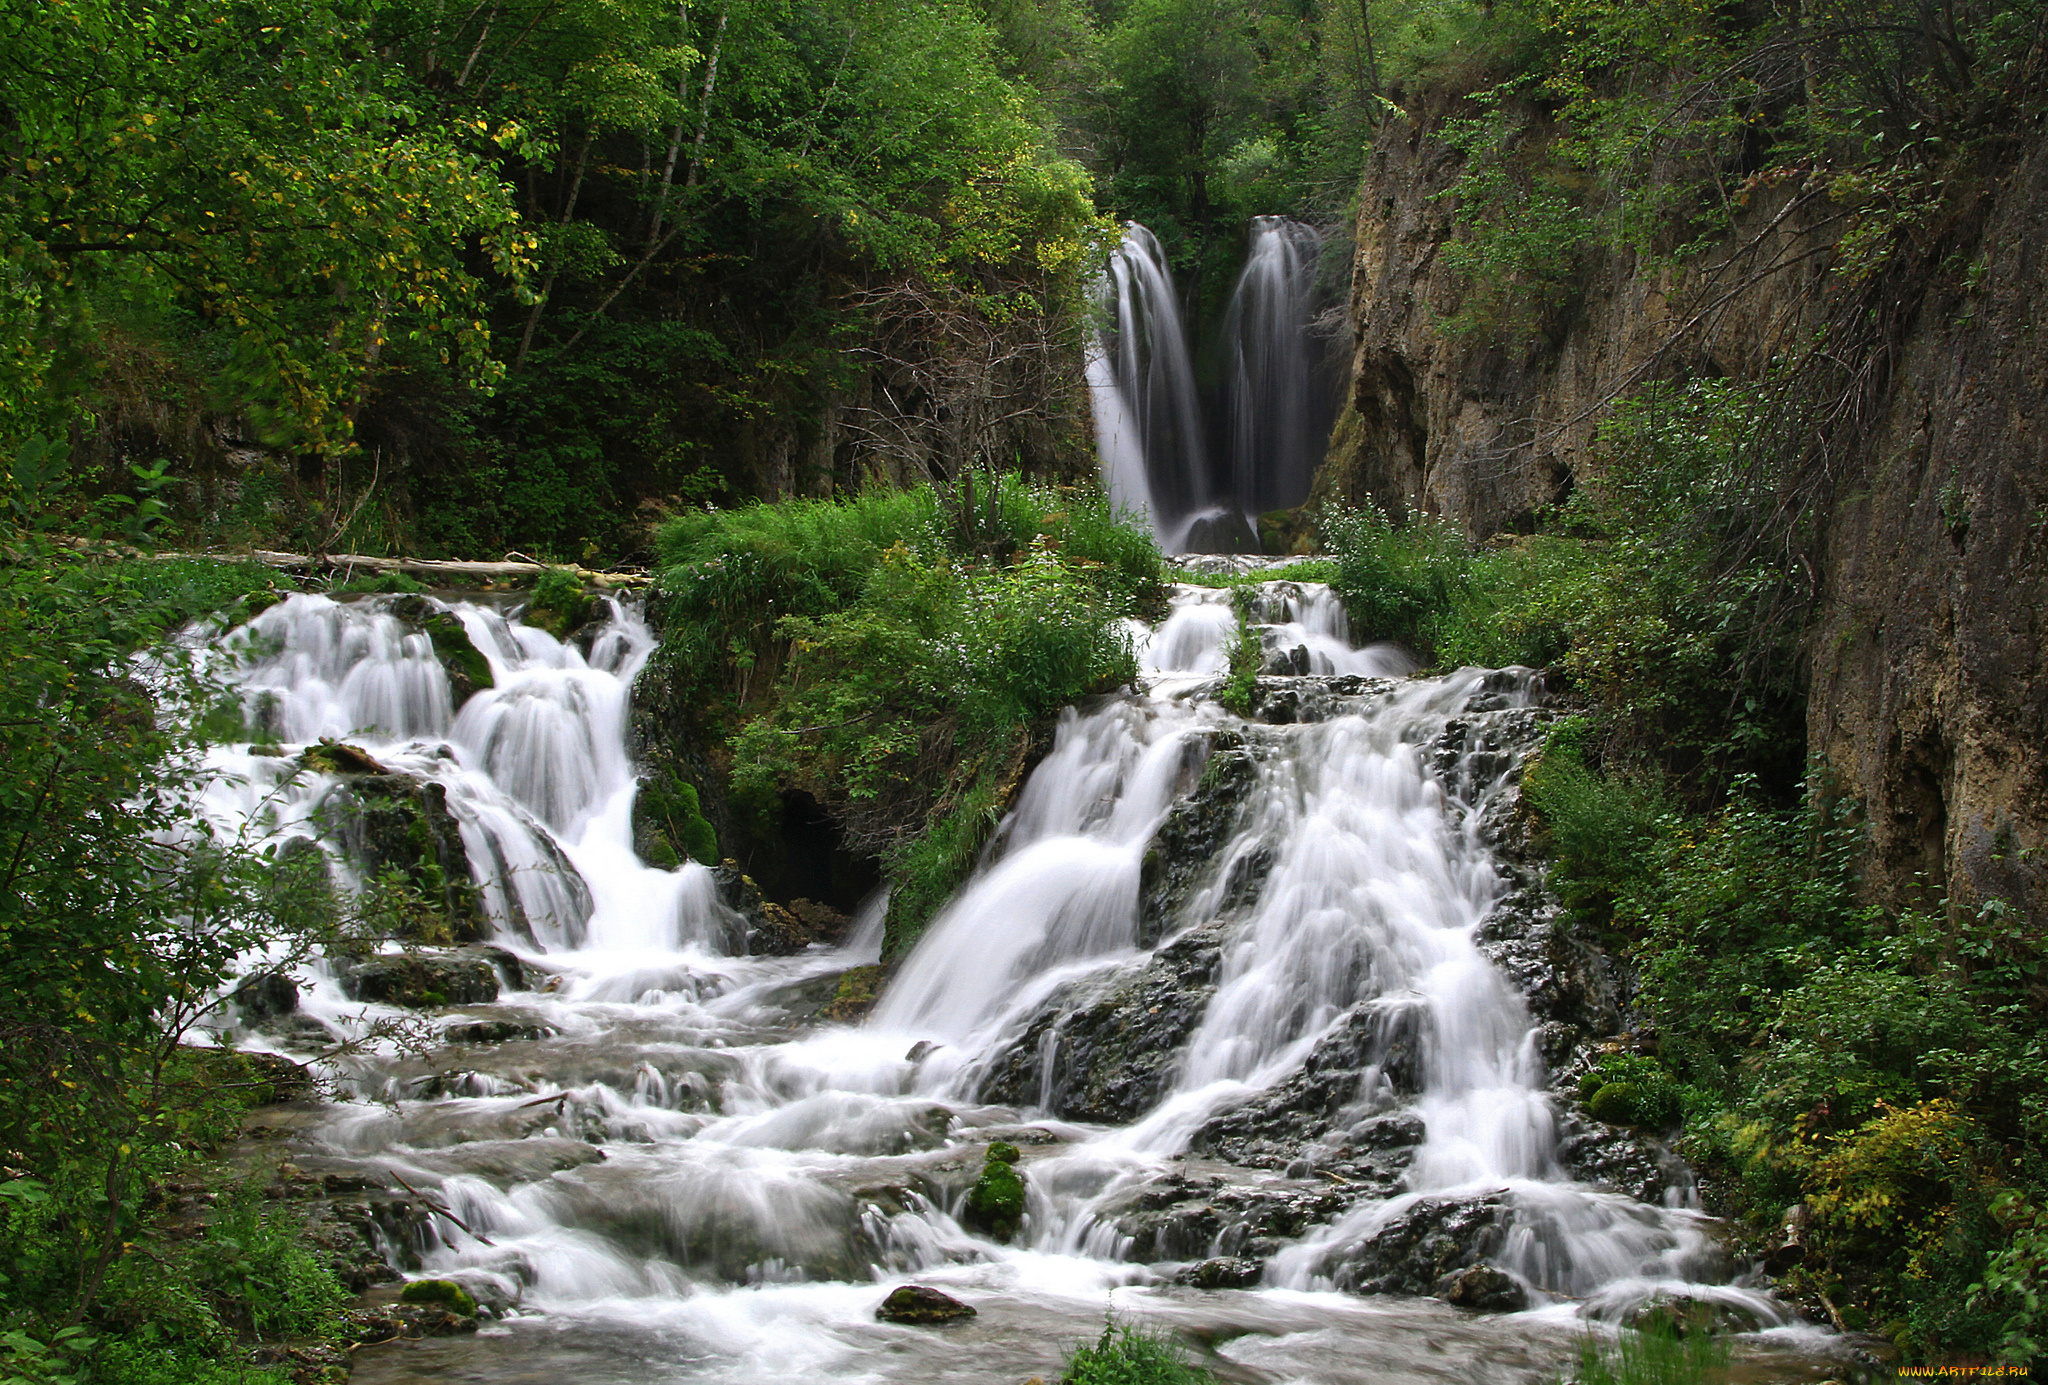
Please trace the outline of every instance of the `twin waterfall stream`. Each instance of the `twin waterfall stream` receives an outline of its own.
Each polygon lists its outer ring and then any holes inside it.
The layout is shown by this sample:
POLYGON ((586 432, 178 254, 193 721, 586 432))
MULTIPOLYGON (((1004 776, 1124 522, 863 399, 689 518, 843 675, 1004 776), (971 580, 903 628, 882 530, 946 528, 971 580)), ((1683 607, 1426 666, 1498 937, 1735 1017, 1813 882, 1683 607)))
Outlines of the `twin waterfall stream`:
MULTIPOLYGON (((392 1234, 386 1252, 408 1275, 456 1278, 487 1306, 481 1332, 361 1350, 357 1385, 403 1382, 1009 1382, 1057 1379, 1063 1355, 1115 1316, 1202 1343, 1211 1370, 1240 1382, 1553 1381, 1586 1331, 1606 1331, 1655 1294, 1683 1292, 1760 1328, 1737 1339, 1752 1379, 1819 1379, 1826 1338, 1738 1280, 1680 1169, 1635 1195, 1580 1179, 1539 1022, 1492 941, 1517 872, 1498 847, 1520 761, 1548 715, 1520 670, 1414 678, 1398 650, 1354 647, 1326 588, 1272 581, 1258 588, 1258 619, 1284 673, 1261 681, 1259 716, 1240 719, 1213 700, 1234 623, 1227 592, 1183 585, 1157 629, 1134 628, 1146 685, 1069 711, 976 871, 855 1027, 816 1019, 839 974, 878 955, 883 900, 868 901, 843 947, 756 958, 705 866, 655 869, 633 854, 628 698, 654 639, 630 604, 575 644, 470 600, 421 603, 459 618, 495 677, 455 709, 446 671, 386 598, 291 597, 219 641, 269 742, 221 750, 204 806, 222 828, 276 841, 314 838, 345 887, 362 867, 322 814, 347 777, 300 767, 299 749, 328 736, 445 795, 507 975, 497 1001, 432 1011, 426 1047, 376 1037, 326 1061, 344 1098, 280 1113, 274 1132, 311 1174, 416 1190, 438 1210, 392 1234), (1028 1209, 1009 1244, 972 1233, 960 1218, 985 1146, 997 1138, 1020 1146, 1028 1209), (979 1312, 942 1328, 876 1322, 887 1289, 910 1281, 945 1290, 979 1312), (1492 1265, 1525 1307, 1484 1313, 1429 1297, 1434 1269, 1492 1265), (500 1042, 445 1042, 447 1028, 496 1022, 500 1042)), ((303 1058, 406 1012, 346 998, 337 963, 301 965, 299 1010, 267 1026, 223 1005, 238 1042, 303 1058)))

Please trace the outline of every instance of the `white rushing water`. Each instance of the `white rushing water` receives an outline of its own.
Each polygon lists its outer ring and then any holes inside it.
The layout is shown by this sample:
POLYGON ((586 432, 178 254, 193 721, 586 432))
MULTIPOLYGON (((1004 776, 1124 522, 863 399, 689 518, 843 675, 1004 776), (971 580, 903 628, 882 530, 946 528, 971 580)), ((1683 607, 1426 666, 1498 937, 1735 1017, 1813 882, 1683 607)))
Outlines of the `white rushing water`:
MULTIPOLYGON (((1068 712, 971 880, 936 918, 861 1027, 811 1020, 839 972, 877 957, 882 900, 871 901, 845 945, 778 959, 735 956, 742 927, 702 865, 650 868, 632 850, 628 691, 653 642, 624 607, 579 647, 474 604, 450 603, 496 680, 457 708, 428 640, 376 602, 293 596, 232 637, 241 686, 275 742, 223 751, 207 811, 237 831, 320 838, 345 880, 354 869, 326 830, 349 778, 299 768, 301 747, 331 737, 444 792, 500 944, 518 957, 528 986, 435 1023, 504 1019, 545 1037, 408 1052, 383 1041, 338 1065, 355 1099, 296 1116, 300 1163, 364 1161, 442 1200, 413 1272, 457 1276, 502 1314, 482 1335, 362 1362, 358 1382, 425 1380, 460 1365, 492 1380, 799 1382, 1050 1379, 1064 1350, 1099 1328, 1103 1304, 1228 1341, 1219 1354, 1247 1381, 1437 1380, 1448 1349, 1467 1380, 1532 1380, 1555 1368, 1583 1320, 1715 1272, 1718 1259, 1701 1216, 1570 1183, 1557 1160, 1557 1118, 1530 1014, 1475 938, 1503 886, 1479 824, 1506 784, 1500 751, 1469 730, 1453 755, 1447 731, 1529 702, 1527 679, 1475 670, 1415 679, 1399 650, 1353 646, 1335 598, 1316 584, 1264 583, 1251 606, 1302 713, 1281 726, 1236 718, 1209 697, 1235 627, 1227 593, 1185 586, 1140 652, 1150 686, 1068 712), (1206 1129, 1299 1074, 1319 1047, 1361 1022, 1384 1039, 1332 1123, 1414 1118, 1423 1134, 1399 1185, 1308 1226, 1271 1255, 1262 1287, 1232 1292, 1172 1288, 1183 1255, 1148 1257, 1121 1225, 1158 1179, 1200 1171, 1265 1196, 1328 1193, 1313 1171, 1219 1170, 1197 1150, 1206 1129), (1199 1003, 1142 1110, 1121 1125, 1062 1120, 1041 1109, 1072 1072, 1047 1017, 1207 937, 1215 954, 1199 1003), (1496 1262, 1530 1286, 1532 1312, 1477 1318, 1426 1300, 1336 1294, 1354 1249, 1432 1200, 1463 1198, 1508 1207, 1496 1262), (1226 748, 1244 762, 1242 800, 1165 921, 1144 920, 1147 850, 1226 748), (1006 1246, 962 1225, 964 1194, 988 1138, 1022 1143, 1030 1200, 1023 1232, 1006 1246), (976 1323, 937 1334, 873 1321, 883 1288, 910 1280, 942 1286, 982 1310, 976 1323), (985 1095, 1019 1053, 1038 1055, 1037 1105, 985 1095)), ((389 1010, 347 1001, 331 968, 312 965, 300 1030, 256 1045, 356 1034, 389 1010)), ((1785 1313, 1764 1296, 1717 1283, 1689 1288, 1781 1324, 1785 1313)), ((1224 1226, 1206 1254, 1223 1254, 1247 1234, 1224 1226)))
POLYGON ((1233 501, 1255 522, 1260 512, 1297 506, 1307 498, 1316 467, 1322 462, 1338 392, 1324 365, 1324 350, 1312 331, 1318 308, 1317 287, 1321 238, 1313 227, 1282 216, 1254 217, 1248 257, 1227 308, 1223 330, 1228 356, 1227 404, 1230 421, 1230 466, 1233 501))

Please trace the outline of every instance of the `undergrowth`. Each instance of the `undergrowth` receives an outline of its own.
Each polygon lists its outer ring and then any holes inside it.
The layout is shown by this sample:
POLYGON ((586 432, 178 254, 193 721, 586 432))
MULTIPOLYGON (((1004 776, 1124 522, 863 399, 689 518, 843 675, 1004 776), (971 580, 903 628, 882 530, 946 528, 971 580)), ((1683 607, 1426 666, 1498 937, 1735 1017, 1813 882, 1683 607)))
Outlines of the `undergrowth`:
POLYGON ((831 811, 849 851, 881 859, 893 885, 888 928, 890 955, 901 952, 969 869, 1027 763, 1031 728, 1082 697, 1130 682, 1137 673, 1125 619, 1157 608, 1165 595, 1163 561, 1155 545, 1094 493, 1058 491, 1009 476, 962 477, 951 490, 879 491, 842 501, 801 501, 679 516, 660 536, 665 563, 653 609, 664 636, 658 659, 684 723, 681 736, 722 759, 734 816, 753 837, 773 833, 784 796, 801 792, 831 811))
POLYGON ((1059 1385, 1214 1385, 1215 1375, 1189 1362, 1184 1352, 1166 1338, 1150 1334, 1132 1326, 1106 1323, 1098 1342, 1076 1349, 1068 1360, 1059 1385))

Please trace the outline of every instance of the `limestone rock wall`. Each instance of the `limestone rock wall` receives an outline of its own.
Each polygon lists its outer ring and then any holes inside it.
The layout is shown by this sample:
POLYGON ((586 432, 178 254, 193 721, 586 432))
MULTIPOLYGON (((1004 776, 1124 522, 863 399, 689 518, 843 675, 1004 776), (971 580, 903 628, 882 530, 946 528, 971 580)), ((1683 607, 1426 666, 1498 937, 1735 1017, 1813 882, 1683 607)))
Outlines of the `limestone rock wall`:
MULTIPOLYGON (((1542 313, 1533 331, 1509 336, 1459 335, 1443 325, 1460 309, 1466 287, 1443 263, 1442 250, 1456 235, 1457 200, 1445 195, 1458 178, 1463 157, 1438 136, 1443 119, 1466 113, 1454 103, 1387 125, 1370 154, 1360 193, 1349 310, 1352 338, 1351 378, 1314 497, 1360 504, 1370 500, 1397 517, 1414 511, 1442 516, 1475 537, 1530 529, 1535 511, 1560 499, 1588 463, 1594 427, 1609 401, 1656 373, 1737 376, 1753 373, 1809 322, 1816 304, 1805 290, 1820 270, 1802 256, 1815 242, 1813 229, 1790 189, 1761 191, 1743 214, 1739 235, 1706 257, 1683 282, 1621 251, 1587 262, 1568 296, 1542 313), (1762 275, 1751 290, 1730 291, 1762 275)), ((1540 113, 1524 113, 1523 142, 1537 145, 1549 135, 1540 113)))
MULTIPOLYGON (((2048 140, 2016 138, 2009 172, 1981 190, 1978 241, 1953 252, 1983 266, 1969 291, 1930 293, 1903 333, 1876 425, 1817 516, 1825 541, 1819 620, 1810 647, 1809 748, 1868 810, 1877 851, 1874 889, 1892 902, 1949 900, 1960 909, 2001 897, 2035 918, 2048 910, 2048 391, 2048 140)), ((1362 181, 1350 306, 1353 354, 1346 400, 1315 495, 1443 516, 1474 537, 1522 529, 1597 464, 1590 447, 1597 418, 1616 395, 1655 375, 1755 376, 1782 347, 1807 337, 1831 308, 1822 201, 1801 205, 1789 187, 1757 193, 1730 239, 1682 282, 1623 253, 1585 264, 1569 298, 1546 312, 1534 332, 1500 341, 1457 336, 1445 329, 1464 292, 1441 254, 1457 232, 1453 186, 1461 159, 1436 133, 1455 107, 1443 105, 1383 131, 1362 181)), ((1541 115, 1529 113, 1524 138, 1544 138, 1541 115)))
POLYGON ((1974 292, 1927 305, 1905 342, 1885 415, 1858 473, 1840 484, 1829 527, 1821 623, 1813 643, 1809 743, 1868 805, 1884 892, 1906 898, 1920 879, 1964 910, 1998 896, 2037 920, 2048 910, 2048 509, 2048 141, 2036 140, 1996 190, 1977 252, 1985 270, 1974 292))

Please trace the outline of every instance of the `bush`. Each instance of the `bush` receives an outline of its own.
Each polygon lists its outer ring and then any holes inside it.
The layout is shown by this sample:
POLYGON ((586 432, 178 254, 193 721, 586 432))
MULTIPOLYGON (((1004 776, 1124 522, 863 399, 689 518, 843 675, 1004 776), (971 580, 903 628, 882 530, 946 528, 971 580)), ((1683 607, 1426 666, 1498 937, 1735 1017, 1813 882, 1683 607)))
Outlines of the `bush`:
POLYGON ((691 708, 687 731, 704 749, 729 749, 732 800, 757 827, 773 819, 783 794, 801 791, 832 812, 848 850, 881 858, 892 883, 886 950, 898 956, 970 868, 1025 766, 1032 726, 1082 697, 1127 683, 1137 671, 1124 619, 1160 598, 1163 561, 1149 536, 1124 526, 1098 496, 1058 492, 1005 476, 960 481, 955 491, 874 492, 848 501, 802 501, 680 516, 661 536, 667 560, 653 609, 665 633, 657 672, 671 681, 670 699, 691 708))
POLYGON ((1127 1325, 1119 1327, 1106 1323, 1100 1338, 1093 1346, 1081 1346, 1069 1357, 1059 1385, 1213 1385, 1216 1376, 1188 1362, 1183 1352, 1169 1341, 1127 1325))

